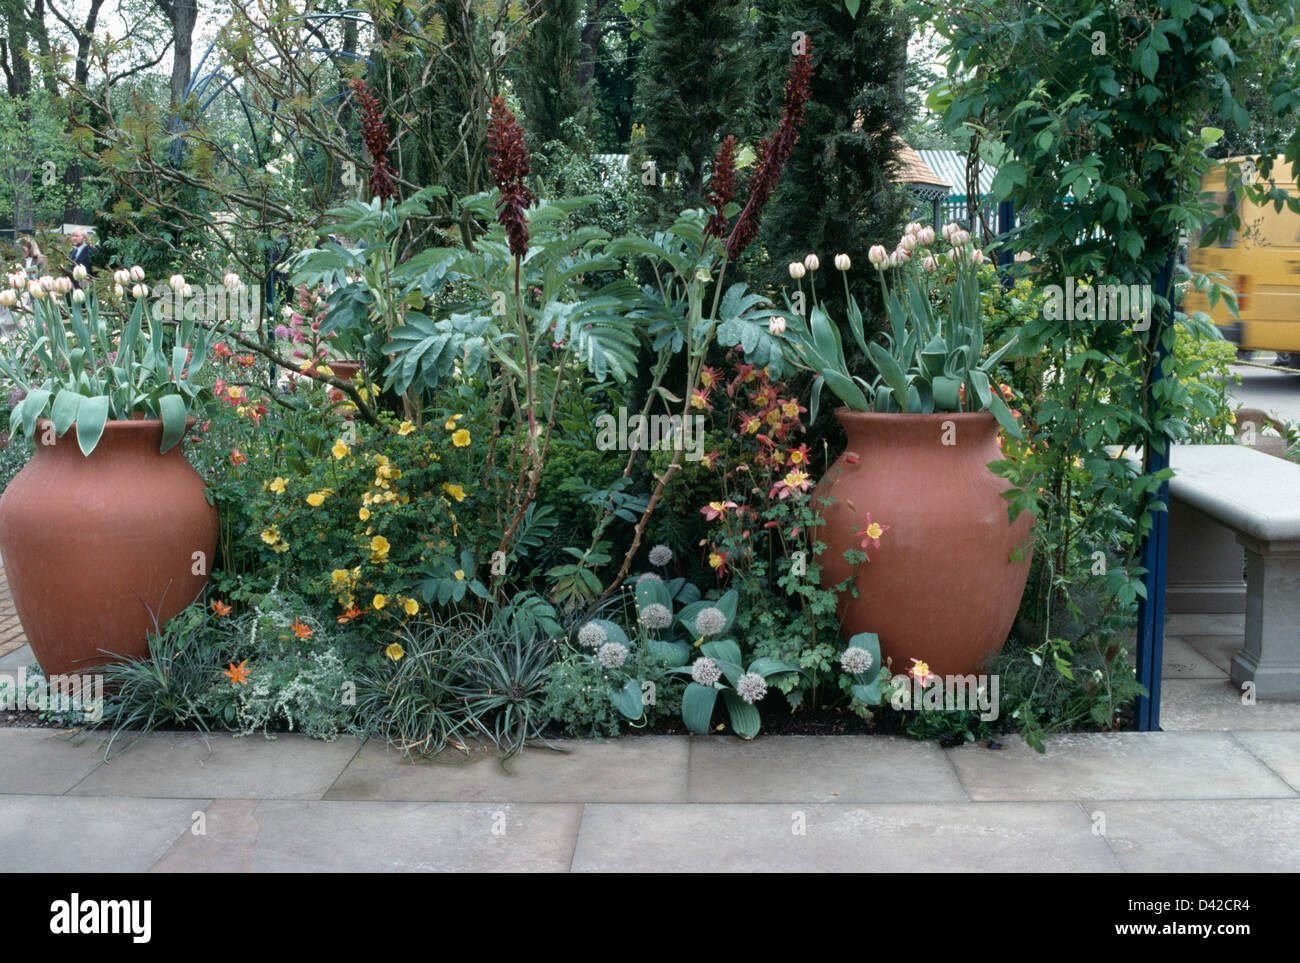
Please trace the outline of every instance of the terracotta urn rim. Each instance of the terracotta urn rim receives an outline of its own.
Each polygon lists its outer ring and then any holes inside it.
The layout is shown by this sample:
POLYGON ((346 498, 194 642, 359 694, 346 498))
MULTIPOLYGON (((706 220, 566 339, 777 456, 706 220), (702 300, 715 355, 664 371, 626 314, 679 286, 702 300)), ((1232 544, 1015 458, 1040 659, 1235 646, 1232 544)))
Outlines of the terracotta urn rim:
POLYGON ((859 411, 851 409, 846 406, 842 406, 834 410, 835 415, 842 423, 855 422, 903 421, 960 420, 968 421, 990 419, 995 419, 992 413, 987 411, 969 412, 940 412, 918 413, 859 411))
MULTIPOLYGON (((162 419, 134 419, 109 419, 105 421, 105 433, 111 427, 123 431, 132 430, 141 432, 159 430, 163 427, 162 419)), ((186 433, 197 424, 198 418, 194 415, 186 415, 186 433)), ((37 417, 35 425, 42 428, 53 423, 48 417, 37 417)), ((69 431, 73 430, 74 422, 69 431)))

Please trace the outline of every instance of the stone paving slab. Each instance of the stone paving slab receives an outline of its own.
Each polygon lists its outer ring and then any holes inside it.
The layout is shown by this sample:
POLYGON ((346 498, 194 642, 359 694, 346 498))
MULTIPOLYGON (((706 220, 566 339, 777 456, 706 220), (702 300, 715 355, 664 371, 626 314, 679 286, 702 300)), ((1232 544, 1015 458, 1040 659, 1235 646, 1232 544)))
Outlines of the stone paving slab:
POLYGON ((206 835, 183 834, 156 865, 158 871, 353 872, 561 872, 569 868, 582 816, 582 805, 567 804, 363 802, 266 800, 217 800, 207 812, 206 835))
POLYGON ((24 666, 31 666, 37 664, 30 647, 25 641, 19 645, 8 649, 0 655, 0 671, 12 671, 24 666))
POLYGON ((1073 733, 1050 739, 1046 755, 1035 752, 1019 738, 1007 739, 1002 751, 989 751, 975 745, 947 750, 969 797, 976 801, 1011 800, 1074 800, 1300 797, 1296 791, 1227 733, 1201 732, 1119 733, 1073 733))
POLYGON ((0 793, 53 795, 65 793, 80 782, 102 763, 102 754, 92 745, 70 739, 68 734, 49 729, 0 728, 0 793))
MULTIPOLYGON (((1219 667, 1213 660, 1178 636, 1165 636, 1162 663, 1162 679, 1166 681, 1176 679, 1210 679, 1225 680, 1229 677, 1226 669, 1219 667)), ((1242 646, 1238 640, 1237 647, 1242 646)))
POLYGON ((463 753, 445 752, 435 761, 407 762, 399 753, 373 741, 364 745, 324 797, 333 800, 508 801, 520 802, 669 802, 686 801, 689 743, 685 738, 666 736, 638 736, 603 743, 581 740, 556 740, 553 744, 566 752, 528 750, 508 764, 507 773, 489 753, 475 752, 467 763, 463 753))
MULTIPOLYGON (((320 799, 359 750, 360 740, 348 738, 329 743, 289 733, 270 740, 258 735, 241 739, 221 732, 204 737, 186 732, 157 732, 146 735, 123 754, 98 767, 70 791, 75 795, 145 797, 320 799)), ((85 741, 102 747, 99 735, 85 741)))
POLYGON ((1245 613, 1238 613, 1173 613, 1166 616, 1164 629, 1166 634, 1184 638, 1191 636, 1232 636, 1245 639, 1245 613))
MULTIPOLYGON (((1105 837, 1123 869, 1130 872, 1206 872, 1211 873, 1300 872, 1300 799, 1264 800, 1112 801, 1098 807, 1105 817, 1105 837)), ((1232 894, 1190 894, 1186 896, 1221 898, 1232 894)))
POLYGON ((0 865, 4 872, 63 872, 67 873, 144 872, 156 863, 178 837, 189 831, 195 813, 203 810, 208 800, 127 799, 121 797, 108 801, 102 799, 43 795, 21 796, 0 796, 0 865))
POLYGON ((742 742, 732 737, 691 737, 689 799, 693 802, 783 802, 842 803, 924 801, 929 802, 964 802, 968 800, 947 757, 937 744, 900 737, 876 736, 790 736, 742 742))
POLYGON ((1092 832, 1090 818, 1079 806, 1068 802, 1045 803, 814 805, 748 804, 632 805, 587 805, 573 860, 573 871, 678 872, 946 872, 1053 871, 1112 872, 1121 868, 1104 839, 1092 832))
POLYGON ((1183 640, 1190 646, 1227 675, 1230 671, 1232 657, 1245 646, 1244 636, 1222 635, 1211 635, 1201 636, 1189 635, 1183 640))
POLYGON ((1242 703, 1243 689, 1227 680, 1170 679, 1162 684, 1160 719, 1161 728, 1166 732, 1194 731, 1277 730, 1300 730, 1300 702, 1267 699, 1248 704, 1242 703))

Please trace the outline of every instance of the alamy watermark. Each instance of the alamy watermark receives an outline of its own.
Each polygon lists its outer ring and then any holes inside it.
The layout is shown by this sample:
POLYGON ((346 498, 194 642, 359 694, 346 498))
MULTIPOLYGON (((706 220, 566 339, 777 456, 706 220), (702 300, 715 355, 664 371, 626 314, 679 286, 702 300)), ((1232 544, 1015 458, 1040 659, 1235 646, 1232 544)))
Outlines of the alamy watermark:
POLYGON ((102 721, 104 708, 104 680, 101 674, 67 675, 53 675, 48 680, 39 672, 28 672, 27 667, 19 667, 16 673, 0 673, 0 711, 28 711, 53 714, 81 713, 86 721, 102 721))
POLYGON ((891 681, 890 705, 897 710, 946 711, 977 710, 981 721, 995 721, 1000 715, 999 690, 999 675, 932 675, 918 682, 908 675, 895 675, 891 681))
POLYGON ((704 453, 705 418, 701 415, 690 416, 674 415, 629 415, 626 407, 620 406, 617 415, 606 413, 596 418, 597 432, 596 449, 602 451, 645 451, 684 450, 686 461, 700 461, 704 453))
POLYGON ((1044 318, 1050 321, 1068 320, 1120 321, 1133 324, 1134 330, 1143 331, 1149 329, 1154 305, 1153 291, 1151 285, 1094 283, 1076 283, 1075 277, 1065 277, 1065 287, 1053 284, 1045 287, 1044 318))

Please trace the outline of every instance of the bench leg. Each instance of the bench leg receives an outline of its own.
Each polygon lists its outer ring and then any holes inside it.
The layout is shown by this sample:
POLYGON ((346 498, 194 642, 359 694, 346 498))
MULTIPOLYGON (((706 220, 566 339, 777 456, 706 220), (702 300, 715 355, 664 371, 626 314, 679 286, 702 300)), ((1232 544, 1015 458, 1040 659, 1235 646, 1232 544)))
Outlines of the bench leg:
POLYGON ((1234 683, 1254 681, 1256 697, 1274 699, 1300 699, 1300 540, 1281 542, 1264 542, 1239 534, 1238 539, 1246 550, 1247 588, 1245 647, 1232 659, 1231 676, 1234 683))
POLYGON ((1170 613, 1238 613, 1246 610, 1246 586, 1243 577, 1243 551, 1231 529, 1178 498, 1171 497, 1168 507, 1168 557, 1166 579, 1165 612, 1170 613))

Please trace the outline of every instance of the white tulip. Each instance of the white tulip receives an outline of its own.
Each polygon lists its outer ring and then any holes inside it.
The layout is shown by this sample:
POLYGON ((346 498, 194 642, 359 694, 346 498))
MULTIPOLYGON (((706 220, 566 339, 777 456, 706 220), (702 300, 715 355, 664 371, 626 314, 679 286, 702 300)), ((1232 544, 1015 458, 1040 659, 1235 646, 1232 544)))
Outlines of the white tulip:
POLYGON ((183 297, 188 298, 193 297, 193 289, 191 285, 185 284, 182 290, 183 297))
POLYGON ((72 277, 78 281, 84 281, 88 276, 88 272, 85 266, 81 264, 76 264, 72 271, 72 277))
POLYGON ((916 235, 919 246, 927 246, 933 244, 936 236, 933 228, 928 226, 921 229, 916 235))
POLYGON ((786 321, 783 317, 777 316, 771 316, 769 323, 769 330, 772 335, 778 337, 782 335, 786 329, 786 321))
POLYGON ((985 261, 985 255, 982 249, 975 249, 972 251, 971 258, 972 262, 977 265, 982 265, 985 261))
POLYGON ((48 292, 54 290, 55 286, 55 280, 52 276, 46 275, 40 278, 38 282, 45 291, 48 292))
POLYGON ((917 239, 915 235, 911 234, 904 234, 900 239, 898 247, 902 250, 906 251, 910 254, 914 250, 917 245, 917 239))
POLYGON ((43 300, 47 297, 47 290, 37 281, 31 281, 28 286, 28 294, 36 301, 43 300))
POLYGON ((0 291, 0 304, 7 308, 12 307, 17 303, 17 294, 13 289, 8 288, 0 291))
POLYGON ((238 274, 232 272, 225 275, 223 279, 223 285, 229 290, 234 290, 240 287, 241 280, 238 274))
POLYGON ((868 261, 879 269, 884 267, 889 261, 889 256, 885 248, 881 245, 877 244, 872 246, 869 250, 868 255, 868 261))
POLYGON ((961 226, 955 222, 950 222, 942 227, 942 235, 950 242, 954 232, 961 230, 961 226))
POLYGON ((836 269, 843 272, 848 271, 851 267, 851 260, 849 255, 842 253, 836 255, 834 262, 836 269))
POLYGON ((800 262, 796 261, 789 264, 788 269, 791 278, 797 280, 802 279, 806 273, 805 265, 800 262))
POLYGON ((66 294, 73 290, 73 283, 71 278, 63 276, 54 280, 53 288, 62 294, 66 294))
POLYGON ((169 285, 173 290, 178 292, 183 290, 186 284, 184 277, 179 274, 174 274, 169 279, 169 285))
POLYGON ((938 263, 936 259, 933 255, 927 255, 922 262, 924 269, 928 271, 935 271, 938 267, 938 263))
POLYGON ((131 279, 130 271, 125 269, 118 269, 113 272, 114 279, 117 285, 124 285, 130 283, 131 279))
POLYGON ((804 265, 808 271, 815 271, 819 269, 820 265, 820 261, 816 254, 809 253, 804 260, 804 265))
POLYGON ((84 290, 80 289, 72 291, 71 297, 73 302, 77 304, 83 304, 86 300, 86 294, 84 290))
POLYGON ((123 285, 119 283, 115 283, 113 288, 114 296, 120 299, 124 296, 125 292, 123 285))
POLYGON ((133 265, 130 270, 130 276, 133 281, 139 282, 144 280, 145 276, 144 269, 138 265, 133 265))
POLYGON ((901 247, 893 252, 891 263, 895 266, 904 264, 909 261, 911 256, 910 252, 901 247))
POLYGON ((149 292, 147 286, 143 284, 135 284, 132 289, 132 296, 138 299, 143 299, 148 296, 149 292))
POLYGON ((905 234, 914 236, 922 229, 922 225, 918 222, 909 222, 905 228, 905 234))

